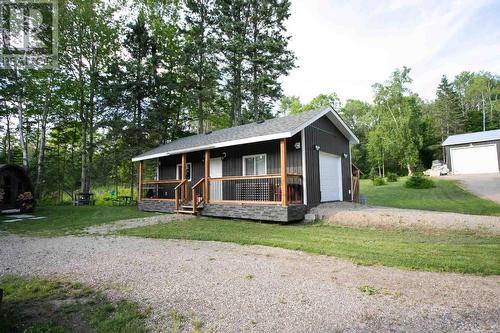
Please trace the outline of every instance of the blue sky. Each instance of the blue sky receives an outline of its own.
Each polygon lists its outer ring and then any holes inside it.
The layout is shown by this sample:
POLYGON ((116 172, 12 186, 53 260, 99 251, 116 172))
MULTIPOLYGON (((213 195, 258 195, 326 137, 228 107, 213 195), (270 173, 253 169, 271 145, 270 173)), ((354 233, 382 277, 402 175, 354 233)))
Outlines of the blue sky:
POLYGON ((316 0, 292 0, 291 17, 286 25, 292 38, 290 46, 297 56, 297 67, 283 81, 284 94, 299 96, 304 103, 319 93, 336 92, 343 101, 350 98, 372 101, 372 83, 385 81, 394 69, 405 65, 412 68, 411 75, 413 79, 412 89, 425 99, 434 99, 436 88, 443 73, 452 78, 463 70, 473 71, 486 70, 500 75, 500 0, 436 1, 396 0, 360 1, 316 0))

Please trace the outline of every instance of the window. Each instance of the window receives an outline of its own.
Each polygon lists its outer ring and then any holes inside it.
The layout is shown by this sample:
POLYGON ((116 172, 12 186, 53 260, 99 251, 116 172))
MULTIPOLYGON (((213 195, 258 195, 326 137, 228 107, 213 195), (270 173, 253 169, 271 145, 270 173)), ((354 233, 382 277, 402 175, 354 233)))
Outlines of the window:
POLYGON ((257 154, 259 155, 243 156, 243 175, 247 176, 256 175, 267 175, 267 161, 266 154, 257 154))
MULTIPOLYGON (((186 163, 186 172, 185 179, 188 179, 186 180, 191 181, 191 163, 186 163)), ((182 164, 177 164, 176 173, 176 179, 179 180, 181 179, 182 169, 182 164)))

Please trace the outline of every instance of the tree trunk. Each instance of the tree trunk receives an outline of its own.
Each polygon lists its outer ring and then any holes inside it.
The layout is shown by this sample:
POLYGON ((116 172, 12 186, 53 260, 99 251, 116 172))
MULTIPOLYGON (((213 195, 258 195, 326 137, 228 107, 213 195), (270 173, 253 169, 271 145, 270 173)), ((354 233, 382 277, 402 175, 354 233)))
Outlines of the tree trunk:
POLYGON ((412 168, 411 168, 410 164, 407 164, 408 176, 410 176, 410 178, 413 174, 412 168))
POLYGON ((7 131, 6 135, 7 143, 7 163, 10 164, 12 163, 12 150, 11 139, 10 120, 10 115, 7 114, 7 131))
POLYGON ((37 166, 37 175, 35 189, 35 194, 39 199, 41 196, 43 184, 44 159, 45 148, 46 142, 46 127, 48 115, 48 107, 46 102, 45 105, 40 125, 40 135, 38 151, 37 166))
MULTIPOLYGON (((27 145, 24 136, 24 120, 23 107, 21 97, 22 92, 18 90, 17 97, 18 121, 18 126, 19 136, 22 152, 22 163, 25 170, 28 171, 28 158, 27 145)), ((15 80, 17 85, 19 81, 19 73, 17 67, 15 70, 15 80)))

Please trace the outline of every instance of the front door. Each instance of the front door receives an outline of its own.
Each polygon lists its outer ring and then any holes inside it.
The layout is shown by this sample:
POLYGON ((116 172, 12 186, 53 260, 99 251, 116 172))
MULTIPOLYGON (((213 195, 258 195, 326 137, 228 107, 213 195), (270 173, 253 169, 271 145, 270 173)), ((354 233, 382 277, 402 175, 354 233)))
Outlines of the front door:
MULTIPOLYGON (((222 181, 210 181, 210 200, 218 201, 223 200, 222 181)), ((222 158, 210 158, 210 178, 218 178, 222 177, 222 158)))
POLYGON ((342 201, 342 177, 341 160, 340 156, 335 155, 321 152, 319 154, 320 178, 320 189, 321 193, 320 197, 322 202, 337 201, 342 201))

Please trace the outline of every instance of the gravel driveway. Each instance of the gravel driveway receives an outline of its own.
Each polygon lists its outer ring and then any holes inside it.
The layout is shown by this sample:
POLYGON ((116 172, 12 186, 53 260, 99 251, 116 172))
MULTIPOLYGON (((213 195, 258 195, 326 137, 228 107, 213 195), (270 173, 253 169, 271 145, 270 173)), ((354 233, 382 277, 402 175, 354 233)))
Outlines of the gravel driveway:
POLYGON ((500 203, 500 173, 494 173, 492 174, 481 174, 459 175, 446 176, 446 179, 455 179, 460 181, 464 186, 467 190, 473 193, 478 196, 500 203))
MULTIPOLYGON (((31 238, 8 235, 0 237, 0 274, 40 275, 45 276, 60 275, 93 285, 118 287, 127 297, 153 309, 149 322, 152 331, 164 332, 169 323, 169 313, 172 309, 203 322, 205 328, 220 332, 352 332, 367 331, 428 332, 432 331, 493 332, 500 330, 500 276, 480 276, 440 273, 416 272, 377 266, 358 266, 344 260, 263 246, 243 246, 230 243, 145 239, 137 238, 92 236, 80 237, 70 236, 55 238, 31 238), (372 286, 373 295, 361 292, 361 286, 372 286)), ((186 319, 183 331, 189 330, 191 321, 186 319)))
POLYGON ((324 203, 312 209, 311 212, 315 214, 327 223, 358 227, 402 228, 414 229, 441 230, 471 231, 493 235, 500 235, 500 217, 492 216, 471 215, 445 212, 439 212, 410 209, 403 209, 386 207, 368 206, 347 202, 335 202, 333 203, 324 203))

